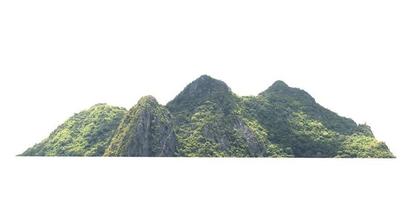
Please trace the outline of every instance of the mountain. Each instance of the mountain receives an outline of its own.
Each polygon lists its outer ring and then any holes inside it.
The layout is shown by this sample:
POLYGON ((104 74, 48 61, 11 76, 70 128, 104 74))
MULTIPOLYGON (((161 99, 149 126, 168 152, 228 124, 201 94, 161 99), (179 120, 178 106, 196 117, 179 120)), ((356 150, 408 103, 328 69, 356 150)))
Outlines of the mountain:
POLYGON ((102 156, 121 121, 125 115, 127 109, 106 105, 108 104, 96 104, 89 109, 76 114, 71 117, 50 134, 48 138, 28 149, 21 155, 26 156, 102 156))
POLYGON ((281 81, 276 81, 273 85, 259 95, 268 100, 271 104, 276 105, 289 107, 291 110, 295 111, 299 110, 307 114, 312 118, 321 122, 329 129, 336 131, 343 134, 353 132, 357 125, 354 121, 348 118, 342 117, 318 104, 313 97, 303 90, 296 88, 291 88, 285 83, 281 81))
POLYGON ((129 110, 121 123, 104 155, 107 156, 173 156, 176 154, 176 139, 171 118, 171 115, 167 109, 160 105, 158 103, 154 97, 150 96, 142 97, 137 104, 129 110))
POLYGON ((394 157, 385 143, 376 140, 370 127, 365 124, 358 124, 351 119, 341 116, 319 105, 312 96, 303 90, 291 87, 282 81, 277 81, 267 89, 256 96, 241 97, 234 94, 228 86, 222 81, 203 75, 189 84, 171 101, 164 106, 159 104, 153 96, 142 97, 137 104, 127 111, 123 109, 102 104, 97 105, 72 117, 52 133, 49 138, 29 149, 21 155, 30 156, 34 155, 43 156, 140 156, 151 157, 158 156, 207 157, 319 157, 364 158, 370 157, 377 158, 390 158, 394 157))
POLYGON ((230 88, 223 82, 212 78, 206 75, 204 75, 191 83, 173 100, 166 105, 175 118, 176 132, 178 139, 178 151, 181 156, 209 157, 224 156, 244 157, 253 156, 286 156, 274 145, 270 144, 266 134, 257 127, 251 125, 257 123, 252 119, 246 119, 242 113, 242 109, 240 106, 241 98, 232 93, 230 88))
POLYGON ((384 143, 380 142, 375 139, 369 126, 365 125, 358 125, 352 120, 346 117, 342 117, 318 104, 313 97, 303 90, 290 87, 282 81, 277 81, 266 90, 255 97, 246 97, 243 102, 246 113, 256 120, 266 131, 269 137, 271 143, 278 144, 284 149, 295 157, 394 157, 384 143), (356 141, 363 144, 356 146, 344 145, 349 141, 356 141), (373 155, 367 152, 376 151, 373 155), (364 149, 359 147, 370 146, 364 149), (349 151, 353 153, 346 153, 349 151))

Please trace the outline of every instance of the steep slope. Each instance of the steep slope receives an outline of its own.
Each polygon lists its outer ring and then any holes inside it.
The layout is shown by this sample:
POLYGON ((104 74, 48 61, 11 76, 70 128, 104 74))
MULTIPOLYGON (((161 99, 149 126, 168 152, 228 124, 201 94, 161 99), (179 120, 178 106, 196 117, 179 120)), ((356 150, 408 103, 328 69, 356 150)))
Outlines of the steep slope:
MULTIPOLYGON (((277 81, 270 87, 256 97, 247 97, 243 98, 243 103, 248 115, 256 119, 268 132, 269 138, 272 143, 278 144, 285 149, 291 150, 294 156, 299 157, 344 157, 350 155, 354 157, 359 157, 354 154, 343 153, 348 151, 347 149, 343 150, 342 145, 350 142, 349 138, 356 138, 360 135, 369 138, 369 142, 380 143, 374 137, 370 128, 364 125, 358 125, 352 120, 348 118, 342 117, 318 104, 313 97, 306 92, 297 88, 292 88, 282 81, 277 81)), ((391 157, 393 156, 387 148, 387 153, 380 153, 378 157, 391 157)), ((379 145, 369 145, 370 151, 374 151, 374 147, 379 145)), ((365 149, 357 148, 355 151, 368 151, 365 149)), ((357 152, 362 156, 366 152, 357 152)), ((345 146, 352 147, 350 144, 345 146)))
POLYGON ((170 114, 164 106, 159 105, 154 97, 150 96, 147 96, 140 99, 138 103, 128 111, 124 119, 120 125, 117 131, 104 155, 107 156, 175 156, 176 152, 176 139, 170 114))
POLYGON ((66 121, 55 130, 51 134, 48 138, 28 149, 21 155, 26 156, 102 156, 109 143, 109 142, 116 130, 126 112, 126 110, 122 108, 110 106, 105 104, 97 104, 89 109, 74 115, 66 121))
POLYGON ((238 157, 253 156, 285 156, 284 152, 275 145, 270 144, 265 132, 260 130, 258 124, 241 116, 242 109, 239 105, 241 99, 231 92, 230 88, 223 82, 212 78, 206 75, 203 75, 191 83, 173 100, 167 104, 167 107, 175 117, 176 128, 178 141, 178 151, 181 156, 194 156, 198 157, 211 156, 234 156, 238 157), (251 127, 253 123, 257 126, 251 127))
POLYGON ((355 134, 350 136, 346 136, 340 145, 337 153, 336 157, 345 158, 393 158, 394 156, 390 151, 386 144, 383 142, 377 141, 372 135, 355 134))
POLYGON ((306 91, 296 88, 289 87, 287 84, 282 81, 276 81, 273 85, 259 95, 267 99, 271 104, 276 105, 284 106, 289 108, 295 111, 301 111, 305 113, 310 117, 321 122, 327 128, 332 130, 343 134, 347 133, 350 134, 358 125, 352 120, 348 118, 342 117, 318 104, 313 97, 309 95, 306 91))

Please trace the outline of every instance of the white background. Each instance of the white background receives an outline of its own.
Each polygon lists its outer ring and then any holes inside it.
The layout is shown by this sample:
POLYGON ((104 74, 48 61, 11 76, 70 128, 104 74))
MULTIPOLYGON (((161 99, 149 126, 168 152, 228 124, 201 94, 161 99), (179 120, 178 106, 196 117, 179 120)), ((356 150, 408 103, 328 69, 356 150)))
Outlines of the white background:
POLYGON ((219 199, 255 199, 280 197, 284 199, 412 199, 409 190, 411 176, 411 105, 412 23, 412 5, 407 1, 330 1, 213 1, 100 1, 75 0, 69 1, 0 1, 0 185, 0 199, 124 199, 128 198, 219 199), (370 125, 378 139, 384 141, 398 158, 391 160, 283 159, 173 159, 45 158, 22 158, 14 156, 48 136, 52 130, 73 114, 101 102, 129 108, 143 95, 153 94, 161 104, 166 104, 188 84, 204 73, 225 81, 237 95, 256 95, 277 80, 283 80, 291 86, 305 89, 321 104, 339 114, 370 125))

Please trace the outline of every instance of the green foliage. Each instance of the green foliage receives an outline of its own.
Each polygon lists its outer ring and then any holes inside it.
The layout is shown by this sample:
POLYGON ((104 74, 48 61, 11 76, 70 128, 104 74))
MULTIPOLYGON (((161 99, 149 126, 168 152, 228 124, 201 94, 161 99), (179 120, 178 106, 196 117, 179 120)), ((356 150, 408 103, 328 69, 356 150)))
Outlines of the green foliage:
POLYGON ((394 156, 389 150, 387 146, 382 142, 377 141, 376 139, 371 136, 367 135, 362 135, 354 134, 346 137, 344 141, 340 147, 337 157, 348 158, 394 158, 394 156))
POLYGON ((204 75, 191 83, 173 100, 165 106, 160 106, 152 96, 144 97, 132 108, 127 113, 124 109, 101 104, 94 106, 88 110, 75 115, 60 126, 44 141, 27 150, 23 155, 54 156, 137 156, 177 156, 200 157, 333 157, 390 158, 394 157, 385 144, 376 140, 373 135, 371 128, 365 124, 358 125, 352 120, 341 116, 321 106, 306 92, 297 88, 292 88, 281 81, 276 82, 266 90, 257 96, 239 97, 232 93, 229 87, 223 82, 204 75))
POLYGON ((272 144, 277 144, 284 150, 291 150, 293 155, 297 157, 333 157, 337 155, 338 148, 347 136, 356 133, 374 136, 367 125, 358 125, 350 119, 341 117, 319 105, 309 94, 302 90, 288 87, 285 83, 278 81, 265 91, 256 97, 243 97, 242 100, 243 107, 245 108, 247 117, 256 119, 259 124, 267 131, 268 138, 272 144))
POLYGON ((182 135, 178 135, 178 140, 180 143, 179 149, 178 151, 180 152, 181 156, 196 157, 223 157, 224 153, 220 151, 219 152, 219 148, 218 144, 210 140, 208 140, 204 137, 198 132, 193 132, 195 133, 189 135, 189 136, 185 137, 182 135))
POLYGON ((285 148, 278 144, 271 142, 269 136, 269 131, 260 124, 253 112, 245 108, 245 106, 244 102, 246 102, 251 99, 247 97, 242 99, 244 100, 241 102, 236 114, 242 116, 242 120, 251 132, 255 135, 258 142, 262 145, 264 149, 263 152, 263 156, 266 157, 293 157, 293 153, 290 148, 285 148))
POLYGON ((354 133, 363 135, 372 136, 373 138, 373 134, 371 128, 371 127, 366 124, 361 124, 359 125, 355 128, 354 133))
POLYGON ((198 157, 207 156, 245 157, 266 156, 278 157, 283 156, 292 156, 287 153, 277 144, 273 144, 269 141, 267 131, 259 124, 257 120, 250 116, 242 103, 242 99, 233 94, 227 86, 222 82, 211 78, 207 76, 202 76, 188 86, 172 101, 167 106, 175 117, 177 138, 178 138, 178 151, 181 156, 194 156, 198 157))
POLYGON ((229 126, 234 119, 232 114, 224 114, 224 110, 211 101, 206 101, 203 105, 199 106, 193 113, 188 113, 186 119, 180 119, 177 121, 183 121, 187 122, 178 126, 177 131, 179 145, 178 146, 178 152, 183 156, 197 157, 222 156, 230 156, 243 157, 248 155, 247 149, 240 135, 230 126, 229 126))
POLYGON ((292 111, 291 109, 285 106, 278 104, 271 104, 269 100, 261 95, 256 97, 244 97, 242 102, 242 106, 245 110, 243 113, 246 118, 256 119, 257 123, 261 125, 267 132, 268 138, 272 143, 279 144, 286 144, 283 146, 290 146, 290 135, 292 134, 292 130, 289 124, 289 118, 291 117, 292 111))
POLYGON ((22 155, 29 156, 102 156, 109 142, 122 119, 126 111, 122 108, 114 107, 104 104, 97 104, 89 109, 76 114, 61 125, 45 140, 24 152, 22 155))
POLYGON ((270 102, 270 104, 279 108, 285 111, 299 112, 303 112, 311 118, 321 122, 326 128, 330 129, 339 133, 346 134, 351 134, 357 126, 355 122, 348 118, 342 117, 316 103, 315 99, 308 94, 308 93, 301 89, 288 87, 286 84, 281 81, 277 81, 270 87, 265 91, 259 95, 263 97, 270 102))
POLYGON ((291 140, 293 141, 292 146, 295 155, 299 157, 334 157, 336 153, 341 140, 345 136, 341 136, 335 132, 328 129, 320 122, 309 118, 307 115, 301 112, 297 112, 299 113, 294 113, 294 116, 291 121, 291 126, 293 130, 293 134, 291 136, 291 140))
POLYGON ((136 105, 128 111, 111 142, 104 155, 107 156, 171 156, 175 155, 175 136, 172 130, 171 120, 171 116, 166 108, 158 104, 154 97, 150 96, 147 96, 140 99, 136 105))
POLYGON ((187 86, 174 100, 167 104, 167 107, 175 117, 174 120, 176 125, 176 132, 178 144, 178 153, 182 156, 200 157, 209 156, 246 156, 247 152, 245 147, 241 138, 229 124, 233 124, 234 118, 233 111, 236 104, 236 96, 230 90, 224 82, 213 79, 208 76, 202 76, 187 86))
POLYGON ((212 103, 215 103, 220 106, 223 112, 227 114, 232 111, 237 104, 233 98, 234 94, 233 94, 228 86, 223 82, 212 78, 206 75, 204 75, 199 78, 187 86, 177 97, 167 104, 167 108, 173 113, 179 115, 189 114, 194 112, 197 108, 197 107, 202 105, 208 101, 212 103))

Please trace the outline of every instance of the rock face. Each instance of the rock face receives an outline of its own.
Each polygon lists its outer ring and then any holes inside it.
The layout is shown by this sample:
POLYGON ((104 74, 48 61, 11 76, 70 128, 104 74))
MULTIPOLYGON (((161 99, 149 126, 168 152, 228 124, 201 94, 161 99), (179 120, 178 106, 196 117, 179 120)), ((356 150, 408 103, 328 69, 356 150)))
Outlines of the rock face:
MULTIPOLYGON (((239 131, 247 146, 248 152, 250 156, 262 157, 266 155, 267 155, 267 148, 265 144, 265 141, 260 141, 258 137, 254 131, 249 127, 241 120, 238 120, 234 125, 234 129, 238 131, 239 131)), ((272 155, 275 156, 277 155, 272 155)))
POLYGON ((155 98, 151 96, 147 96, 140 99, 136 106, 130 109, 121 123, 108 148, 106 151, 105 156, 147 156, 145 157, 154 156, 175 156, 176 152, 176 137, 174 132, 170 113, 162 106, 158 104, 155 98))
POLYGON ((49 138, 29 149, 21 155, 56 156, 122 156, 173 156, 196 157, 349 157, 361 157, 390 158, 394 157, 385 143, 376 140, 370 127, 365 124, 359 125, 349 118, 343 117, 319 105, 312 96, 303 90, 291 87, 282 81, 277 81, 266 90, 256 96, 239 97, 222 81, 203 75, 191 83, 171 101, 165 106, 159 105, 154 97, 148 96, 141 98, 136 105, 128 111, 124 109, 101 104, 95 106, 72 117, 52 133, 49 138))

